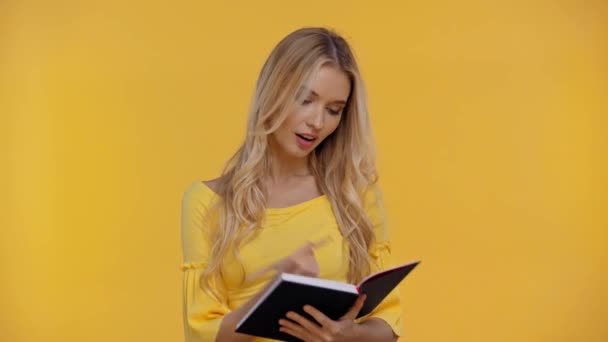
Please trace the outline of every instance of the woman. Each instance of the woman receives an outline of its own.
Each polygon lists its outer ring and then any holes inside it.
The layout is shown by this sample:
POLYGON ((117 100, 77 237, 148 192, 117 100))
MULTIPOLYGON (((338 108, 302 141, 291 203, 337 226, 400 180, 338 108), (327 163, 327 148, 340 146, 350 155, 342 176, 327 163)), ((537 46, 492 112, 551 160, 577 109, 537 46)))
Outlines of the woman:
MULTIPOLYGON (((334 32, 323 28, 304 28, 291 33, 274 48, 260 74, 250 112, 245 142, 227 164, 223 173, 218 179, 194 182, 186 191, 182 203, 182 238, 184 257, 184 320, 186 341, 257 341, 262 339, 234 332, 236 325, 277 272, 295 273, 352 283, 356 283, 372 272, 389 267, 390 249, 383 208, 376 182, 373 145, 364 88, 355 59, 346 41, 334 32)), ((346 315, 337 321, 332 321, 314 308, 306 307, 316 323, 290 312, 278 323, 282 331, 305 341, 395 341, 400 334, 400 302, 395 290, 370 315, 354 320, 365 298, 360 298, 346 315)))

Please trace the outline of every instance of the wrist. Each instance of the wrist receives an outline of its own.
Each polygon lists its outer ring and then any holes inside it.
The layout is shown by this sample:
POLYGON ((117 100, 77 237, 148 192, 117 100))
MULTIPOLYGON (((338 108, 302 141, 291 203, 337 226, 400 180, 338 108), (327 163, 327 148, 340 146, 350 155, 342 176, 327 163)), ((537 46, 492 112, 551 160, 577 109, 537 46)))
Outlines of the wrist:
POLYGON ((357 324, 353 327, 353 333, 354 337, 348 340, 357 341, 397 341, 398 337, 394 333, 392 329, 386 322, 379 318, 370 317, 357 324))
POLYGON ((351 338, 348 340, 355 341, 360 341, 363 336, 364 338, 364 332, 366 328, 362 323, 364 322, 359 323, 355 322, 353 325, 352 334, 351 338))
POLYGON ((215 342, 222 342, 226 341, 235 342, 247 342, 252 341, 254 337, 250 335, 243 334, 235 332, 236 326, 241 316, 239 311, 232 311, 224 316, 220 324, 220 328, 217 336, 215 342))

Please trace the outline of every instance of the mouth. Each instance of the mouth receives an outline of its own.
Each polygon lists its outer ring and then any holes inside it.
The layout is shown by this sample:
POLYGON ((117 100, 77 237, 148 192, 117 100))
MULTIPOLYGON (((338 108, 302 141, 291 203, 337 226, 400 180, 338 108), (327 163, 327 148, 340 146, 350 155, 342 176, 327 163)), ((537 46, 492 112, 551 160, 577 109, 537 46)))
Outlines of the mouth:
POLYGON ((314 143, 317 138, 316 137, 304 134, 297 134, 296 132, 296 139, 297 143, 301 148, 306 149, 310 148, 314 143))
POLYGON ((299 134, 296 133, 297 136, 302 139, 306 141, 312 142, 312 141, 316 140, 316 137, 307 135, 299 134))

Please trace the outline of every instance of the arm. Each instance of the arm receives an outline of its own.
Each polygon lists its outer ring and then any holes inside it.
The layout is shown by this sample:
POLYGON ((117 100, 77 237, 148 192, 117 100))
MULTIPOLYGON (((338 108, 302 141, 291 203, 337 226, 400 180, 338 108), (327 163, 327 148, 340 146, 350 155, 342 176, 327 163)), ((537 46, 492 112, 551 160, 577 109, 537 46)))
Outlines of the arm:
MULTIPOLYGON (((372 263, 372 272, 376 272, 394 266, 391 250, 390 236, 387 221, 385 209, 380 188, 376 185, 371 186, 364 199, 364 207, 373 225, 375 236, 375 240, 370 249, 370 255, 372 263)), ((401 302, 398 288, 396 288, 368 315, 357 320, 366 332, 372 330, 381 335, 381 330, 388 330, 391 332, 383 335, 390 336, 386 341, 393 341, 402 335, 401 312, 401 302)))
POLYGON ((362 294, 347 313, 337 321, 332 320, 314 307, 306 305, 303 310, 312 316, 314 320, 314 322, 294 312, 290 312, 285 316, 289 319, 282 319, 278 321, 281 326, 281 331, 296 337, 304 341, 331 341, 352 342, 359 341, 382 342, 396 341, 398 337, 393 333, 393 328, 382 319, 373 317, 361 323, 356 323, 355 319, 362 307, 366 296, 362 294))
MULTIPOLYGON (((316 243, 309 242, 285 258, 280 260, 275 264, 268 268, 265 272, 274 272, 276 277, 281 273, 285 272, 309 276, 313 277, 317 277, 319 273, 319 266, 314 254, 314 248, 324 241, 316 243)), ((234 333, 237 324, 273 283, 275 281, 270 281, 265 287, 240 307, 224 317, 216 342, 227 341, 243 342, 252 340, 249 335, 234 333)))
POLYGON ((251 308, 270 285, 272 285, 272 280, 266 287, 240 307, 226 315, 223 319, 215 342, 248 342, 253 340, 253 336, 244 334, 236 333, 235 331, 238 323, 251 308))
MULTIPOLYGON (((234 310, 228 306, 228 298, 214 298, 200 288, 200 276, 207 265, 210 246, 209 237, 209 226, 207 218, 208 192, 203 191, 201 185, 195 183, 185 192, 182 202, 182 247, 184 255, 184 301, 183 308, 185 336, 187 342, 202 341, 214 341, 247 342, 252 340, 253 336, 235 332, 236 326, 245 314, 258 300, 272 282, 241 306, 234 310)), ((267 272, 286 272, 318 277, 319 267, 314 255, 315 243, 308 243, 268 268, 267 272)))
MULTIPOLYGON (((355 320, 355 319, 363 304, 361 297, 353 306, 349 312, 337 321, 333 321, 316 309, 308 306, 304 306, 304 311, 313 317, 316 323, 294 312, 287 313, 288 320, 280 320, 281 330, 304 341, 328 340, 341 341, 396 341, 402 333, 400 320, 401 308, 398 289, 394 289, 370 314, 355 320)), ((369 251, 372 264, 372 273, 391 267, 390 245, 383 206, 379 189, 375 186, 367 192, 364 203, 365 209, 373 225, 375 240, 371 246, 369 251)))
POLYGON ((397 341, 398 337, 393 332, 391 326, 387 324, 384 320, 377 318, 372 317, 372 318, 366 320, 357 325, 357 331, 355 341, 367 341, 372 342, 397 341))
POLYGON ((229 307, 227 298, 215 298, 206 293, 200 286, 200 278, 207 264, 210 245, 208 237, 209 229, 207 217, 207 209, 211 199, 208 193, 204 191, 200 184, 194 183, 185 191, 182 199, 181 226, 182 247, 184 262, 182 266, 183 274, 183 313, 185 342, 206 341, 231 341, 246 342, 252 340, 252 336, 234 333, 234 327, 238 321, 239 316, 244 309, 233 310, 229 307))
POLYGON ((240 307, 223 317, 215 342, 248 342, 253 340, 253 336, 244 334, 236 333, 235 331, 238 323, 257 301, 265 291, 272 283, 271 281, 266 287, 240 307))

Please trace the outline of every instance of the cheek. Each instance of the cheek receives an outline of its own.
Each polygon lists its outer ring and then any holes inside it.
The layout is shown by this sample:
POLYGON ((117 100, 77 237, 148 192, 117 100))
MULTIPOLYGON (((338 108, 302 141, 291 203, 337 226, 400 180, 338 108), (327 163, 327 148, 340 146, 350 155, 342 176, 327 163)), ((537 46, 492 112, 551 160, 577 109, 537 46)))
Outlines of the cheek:
POLYGON ((291 132, 293 131, 294 122, 295 116, 296 115, 292 113, 285 119, 275 132, 276 136, 283 137, 287 135, 291 132))
POLYGON ((290 113, 285 119, 281 125, 280 129, 285 132, 294 132, 298 128, 297 126, 303 121, 307 114, 304 108, 297 108, 290 113))
POLYGON ((334 132, 340 124, 342 120, 341 119, 342 116, 333 116, 333 115, 329 117, 326 122, 327 122, 326 126, 327 128, 327 132, 326 134, 327 136, 334 132))
POLYGON ((290 131, 287 127, 283 126, 277 130, 275 135, 280 145, 283 145, 288 144, 288 140, 290 139, 290 135, 291 135, 290 131))

